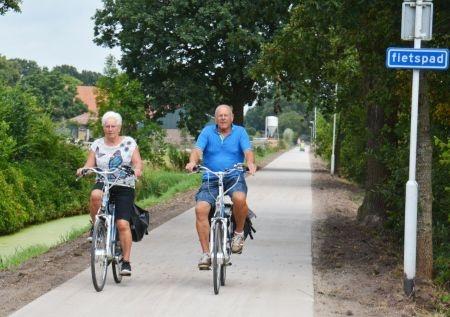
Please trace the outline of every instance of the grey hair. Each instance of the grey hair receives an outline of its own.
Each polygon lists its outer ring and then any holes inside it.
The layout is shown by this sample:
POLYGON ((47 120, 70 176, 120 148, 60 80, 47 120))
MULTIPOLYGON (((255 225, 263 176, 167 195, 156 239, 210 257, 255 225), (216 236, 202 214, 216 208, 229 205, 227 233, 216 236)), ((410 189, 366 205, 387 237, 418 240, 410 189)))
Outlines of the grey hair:
POLYGON ((217 106, 215 110, 215 118, 217 115, 217 111, 218 113, 219 108, 227 108, 232 116, 233 116, 233 108, 230 106, 226 104, 222 104, 218 106, 217 106))
POLYGON ((117 124, 121 126, 122 124, 122 118, 120 114, 116 112, 112 111, 107 111, 102 117, 102 126, 105 126, 107 120, 111 118, 116 120, 117 124))

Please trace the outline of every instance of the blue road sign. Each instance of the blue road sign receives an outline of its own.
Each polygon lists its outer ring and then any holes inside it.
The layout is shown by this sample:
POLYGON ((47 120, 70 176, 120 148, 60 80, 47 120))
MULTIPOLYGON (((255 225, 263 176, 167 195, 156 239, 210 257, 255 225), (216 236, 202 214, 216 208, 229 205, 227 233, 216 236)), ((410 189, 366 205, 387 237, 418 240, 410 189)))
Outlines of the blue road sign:
POLYGON ((416 69, 445 70, 449 67, 449 49, 433 49, 429 48, 423 49, 387 47, 386 62, 386 66, 389 68, 416 69))

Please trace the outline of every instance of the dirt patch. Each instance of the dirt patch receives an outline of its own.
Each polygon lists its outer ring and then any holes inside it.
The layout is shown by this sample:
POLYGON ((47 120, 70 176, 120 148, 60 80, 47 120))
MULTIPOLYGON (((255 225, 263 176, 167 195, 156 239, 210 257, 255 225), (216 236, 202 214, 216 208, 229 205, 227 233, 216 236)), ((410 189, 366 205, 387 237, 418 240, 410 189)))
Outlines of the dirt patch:
MULTIPOLYGON (((6 316, 17 310, 42 295, 63 283, 76 275, 80 272, 89 267, 90 259, 90 244, 86 240, 88 233, 74 240, 51 249, 43 255, 33 258, 13 269, 0 271, 0 316, 6 316)), ((151 221, 150 226, 152 230, 169 220, 194 206, 194 196, 196 189, 177 194, 169 201, 154 206, 148 209, 151 216, 151 221)), ((282 153, 277 153, 269 156, 258 163, 258 167, 263 167, 280 155, 282 153)))
POLYGON ((312 243, 313 255, 315 302, 315 315, 319 317, 340 316, 445 316, 445 313, 438 314, 434 305, 437 301, 436 292, 432 285, 418 282, 416 298, 407 298, 403 293, 402 246, 388 231, 370 229, 358 223, 356 219, 357 209, 362 202, 363 192, 357 186, 337 177, 332 177, 325 165, 320 159, 311 155, 311 162, 313 170, 312 179, 313 201, 313 239, 312 243))

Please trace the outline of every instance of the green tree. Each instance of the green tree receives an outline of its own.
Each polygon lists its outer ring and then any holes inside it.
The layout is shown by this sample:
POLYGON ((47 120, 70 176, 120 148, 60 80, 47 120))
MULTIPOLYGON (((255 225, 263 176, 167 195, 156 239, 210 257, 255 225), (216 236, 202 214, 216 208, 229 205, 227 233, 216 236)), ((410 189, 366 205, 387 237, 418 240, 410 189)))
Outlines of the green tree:
POLYGON ((0 0, 0 15, 4 15, 7 11, 12 10, 16 12, 20 12, 20 5, 22 1, 20 0, 0 0))
MULTIPOLYGON (((154 122, 150 120, 146 111, 144 94, 139 81, 130 79, 126 73, 120 73, 116 66, 114 58, 110 56, 107 60, 105 75, 98 80, 98 93, 97 102, 99 106, 99 115, 100 117, 107 111, 111 110, 120 113, 123 119, 122 134, 131 136, 135 138, 139 146, 142 157, 147 159, 155 165, 164 165, 163 157, 165 153, 164 131, 154 122)), ((99 119, 96 126, 97 130, 97 134, 101 134, 101 123, 99 119)))
POLYGON ((181 105, 188 111, 183 120, 194 135, 208 119, 205 113, 211 113, 218 103, 228 103, 234 107, 235 123, 243 124, 243 108, 246 103, 251 103, 256 97, 255 81, 250 75, 250 68, 255 62, 260 50, 261 44, 271 39, 274 33, 287 18, 290 1, 224 1, 190 2, 185 0, 165 1, 125 0, 118 1, 104 0, 104 8, 96 12, 95 19, 95 27, 96 43, 111 47, 120 45, 122 53, 121 65, 131 77, 140 81, 146 94, 151 97, 147 104, 157 116, 161 116, 181 105))
POLYGON ((40 71, 34 71, 29 75, 24 77, 18 82, 19 86, 36 97, 40 106, 51 116, 53 120, 60 120, 64 118, 70 118, 87 111, 87 107, 80 101, 75 98, 76 94, 76 86, 80 84, 81 82, 75 78, 57 71, 49 71, 45 68, 40 71))
POLYGON ((285 129, 289 128, 294 132, 296 137, 307 134, 308 132, 308 124, 305 119, 302 115, 295 111, 286 111, 288 112, 284 112, 279 115, 279 130, 281 131, 285 131, 285 129))
POLYGON ((284 129, 288 127, 294 130, 297 135, 304 134, 308 134, 307 120, 303 119, 307 116, 306 111, 306 107, 300 102, 289 101, 285 98, 281 98, 277 101, 273 96, 267 95, 267 97, 260 102, 260 104, 248 110, 245 119, 245 124, 247 128, 252 128, 263 133, 265 128, 265 118, 268 116, 279 116, 279 131, 284 131, 284 129), (276 114, 275 110, 277 104, 282 109, 281 113, 276 114))
POLYGON ((87 85, 90 86, 94 85, 101 76, 101 74, 96 72, 83 70, 81 73, 74 67, 69 65, 61 65, 59 66, 55 66, 52 71, 56 71, 62 73, 60 74, 70 75, 70 76, 75 78, 82 82, 83 85, 87 85))
POLYGON ((0 84, 2 83, 6 85, 14 85, 20 78, 20 71, 18 65, 10 61, 3 56, 0 55, 0 84))
POLYGON ((12 59, 9 61, 11 61, 17 64, 21 77, 25 77, 34 74, 39 73, 42 71, 38 64, 34 61, 22 59, 12 59))

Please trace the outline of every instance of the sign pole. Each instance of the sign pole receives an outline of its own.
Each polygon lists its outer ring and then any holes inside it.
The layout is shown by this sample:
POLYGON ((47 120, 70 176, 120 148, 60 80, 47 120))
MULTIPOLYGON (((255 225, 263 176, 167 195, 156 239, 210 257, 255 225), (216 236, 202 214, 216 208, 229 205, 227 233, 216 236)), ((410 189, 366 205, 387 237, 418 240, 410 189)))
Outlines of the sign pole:
MULTIPOLYGON (((418 110, 419 86, 420 69, 413 69, 412 90, 411 116, 410 139, 409 172, 409 178, 406 184, 405 207, 405 226, 404 249, 404 290, 407 296, 413 295, 415 291, 416 257, 417 221, 418 185, 416 181, 416 162, 417 140, 418 110)), ((423 0, 416 0, 415 19, 415 25, 414 48, 421 48, 422 10, 423 0)))

